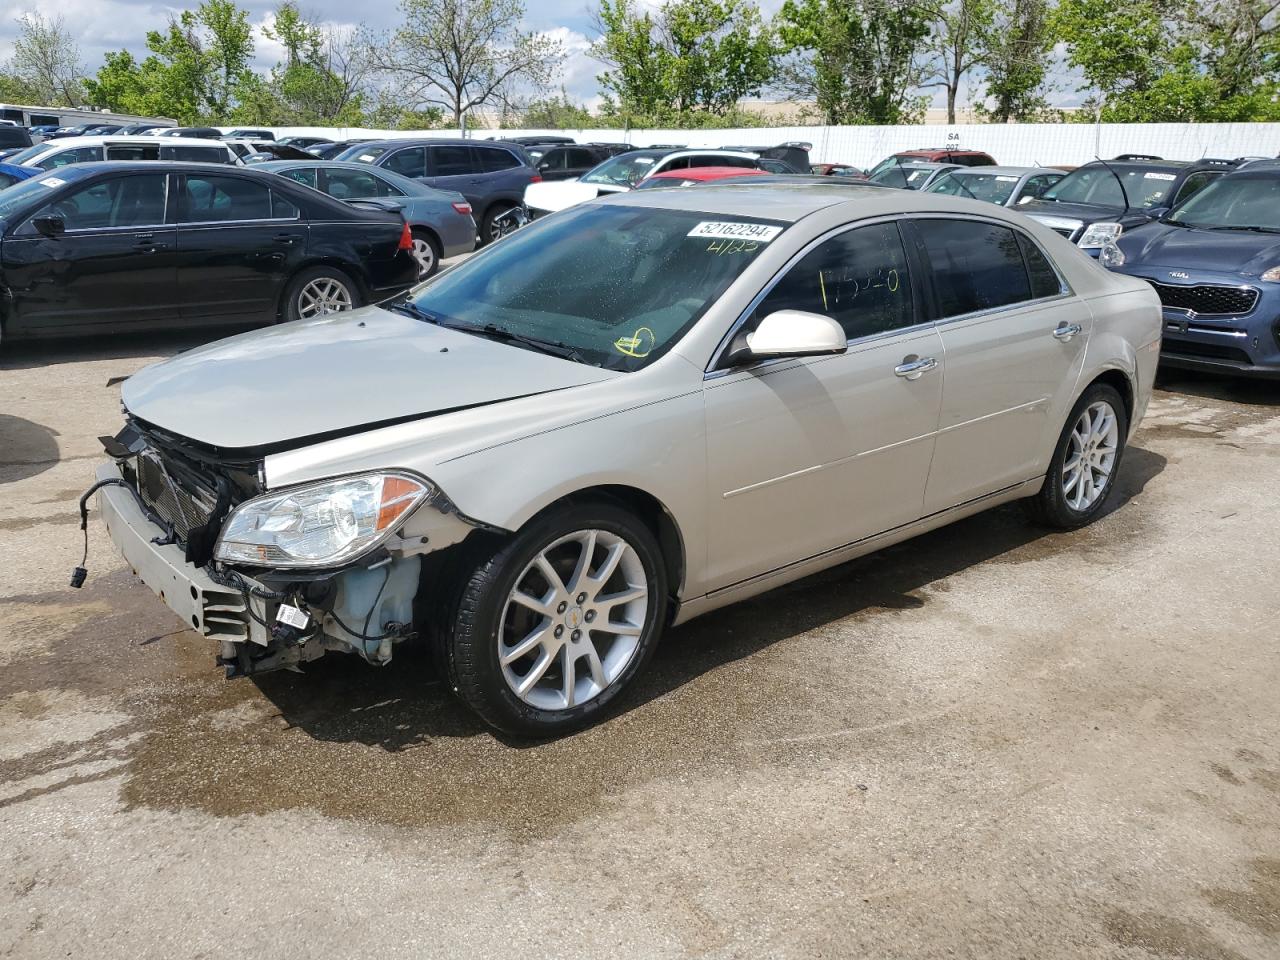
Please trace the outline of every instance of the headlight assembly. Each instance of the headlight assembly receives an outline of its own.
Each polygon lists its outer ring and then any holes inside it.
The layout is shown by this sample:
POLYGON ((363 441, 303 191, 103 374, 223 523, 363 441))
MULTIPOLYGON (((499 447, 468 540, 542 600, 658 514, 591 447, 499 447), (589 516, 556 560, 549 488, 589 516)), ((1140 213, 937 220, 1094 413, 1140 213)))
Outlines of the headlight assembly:
POLYGON ((1116 241, 1123 231, 1122 224, 1111 222, 1093 223, 1086 228, 1078 243, 1079 247, 1084 249, 1104 247, 1107 243, 1116 241))
POLYGON ((1261 274, 1260 279, 1264 281, 1280 281, 1280 264, 1267 270, 1261 274))
POLYGON ((1126 258, 1122 250, 1114 243, 1109 242, 1102 247, 1099 256, 1099 260, 1102 265, 1108 268, 1115 268, 1124 265, 1126 258))
POLYGON ((438 492, 430 483, 407 474, 389 472, 365 474, 316 483, 268 494, 243 503, 233 511, 224 526, 215 550, 216 560, 270 567, 325 567, 341 565, 369 551, 389 535, 393 528, 421 503, 438 492))

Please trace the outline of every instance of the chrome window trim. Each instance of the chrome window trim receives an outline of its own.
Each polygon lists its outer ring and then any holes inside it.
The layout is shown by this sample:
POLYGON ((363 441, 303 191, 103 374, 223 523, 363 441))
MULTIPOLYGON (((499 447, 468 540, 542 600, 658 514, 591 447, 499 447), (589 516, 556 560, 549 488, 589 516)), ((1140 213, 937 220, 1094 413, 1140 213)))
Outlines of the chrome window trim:
POLYGON ((766 296, 797 263, 817 246, 849 230, 890 222, 936 219, 967 220, 1007 228, 1026 237, 1043 255, 1059 279, 1060 292, 1055 295, 1027 300, 979 311, 926 321, 910 326, 873 334, 847 341, 847 345, 851 346, 933 327, 937 328, 954 323, 1056 302, 1074 297, 1074 292, 1054 260, 1032 236, 1018 226, 996 219, 973 214, 922 213, 879 216, 839 226, 812 240, 786 262, 756 295, 730 326, 713 351, 703 374, 703 382, 747 369, 756 370, 795 358, 778 358, 745 367, 718 369, 717 365, 740 329, 766 296))

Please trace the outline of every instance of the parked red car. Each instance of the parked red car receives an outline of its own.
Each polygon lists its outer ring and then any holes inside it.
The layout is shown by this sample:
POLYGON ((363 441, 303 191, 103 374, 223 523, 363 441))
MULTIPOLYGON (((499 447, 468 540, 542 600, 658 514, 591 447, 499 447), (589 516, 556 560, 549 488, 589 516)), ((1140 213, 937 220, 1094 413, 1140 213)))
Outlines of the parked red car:
POLYGON ((636 189, 652 189, 672 187, 683 187, 701 183, 736 177, 760 176, 769 172, 764 170, 740 167, 717 166, 669 170, 655 174, 643 180, 637 185, 636 189))

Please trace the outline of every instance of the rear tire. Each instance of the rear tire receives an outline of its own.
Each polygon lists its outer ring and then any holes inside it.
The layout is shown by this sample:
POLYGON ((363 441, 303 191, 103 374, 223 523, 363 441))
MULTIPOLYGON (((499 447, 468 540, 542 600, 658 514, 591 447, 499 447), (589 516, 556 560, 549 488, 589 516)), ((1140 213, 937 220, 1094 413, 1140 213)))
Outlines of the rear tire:
POLYGON ((362 305, 360 290, 354 280, 344 270, 326 265, 304 269, 293 277, 286 290, 283 313, 285 320, 316 319, 331 313, 354 309, 362 305))
POLYGON ((438 271, 441 257, 439 241, 426 231, 421 229, 412 230, 413 248, 410 253, 419 266, 418 278, 419 282, 432 276, 438 271))
POLYGON ((547 737, 565 734, 594 722, 625 689, 651 656, 666 618, 668 582, 659 545, 646 525, 627 511, 612 504, 596 502, 567 506, 534 520, 511 539, 503 541, 464 573, 451 627, 441 640, 448 680, 454 691, 492 727, 517 736, 547 737))
POLYGON ((1060 530, 1078 529, 1094 521, 1101 513, 1114 490, 1128 432, 1128 418, 1123 400, 1114 388, 1104 383, 1095 383, 1086 389, 1073 408, 1062 430, 1041 491, 1026 503, 1033 521, 1060 530))

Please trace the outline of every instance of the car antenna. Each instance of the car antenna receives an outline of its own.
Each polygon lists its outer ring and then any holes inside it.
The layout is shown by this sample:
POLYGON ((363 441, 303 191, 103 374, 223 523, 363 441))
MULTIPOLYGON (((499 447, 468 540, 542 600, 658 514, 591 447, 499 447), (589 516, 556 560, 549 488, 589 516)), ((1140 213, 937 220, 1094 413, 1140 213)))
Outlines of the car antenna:
POLYGON ((1125 206, 1126 214, 1131 208, 1130 203, 1122 179, 1110 165, 1095 154, 1095 160, 1103 165, 1112 175, 1115 179, 1121 191, 1125 206))

